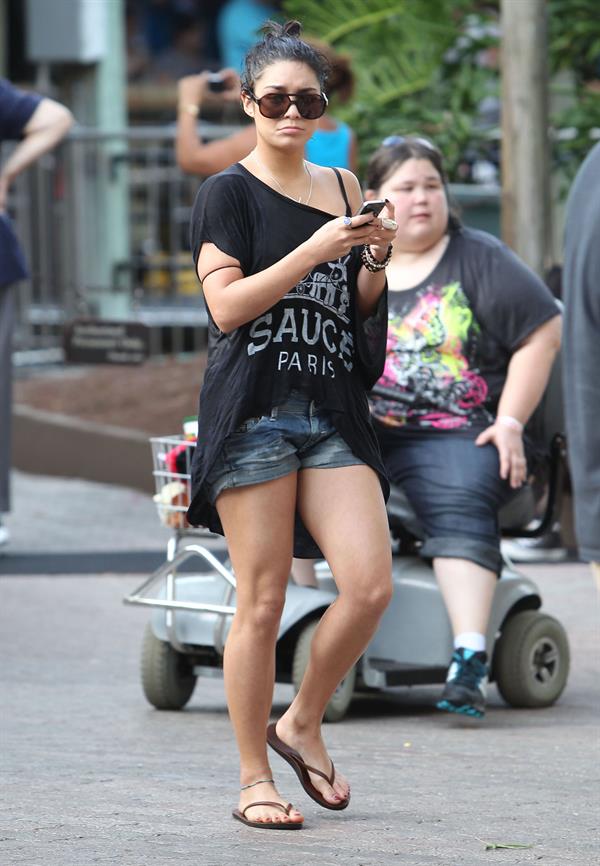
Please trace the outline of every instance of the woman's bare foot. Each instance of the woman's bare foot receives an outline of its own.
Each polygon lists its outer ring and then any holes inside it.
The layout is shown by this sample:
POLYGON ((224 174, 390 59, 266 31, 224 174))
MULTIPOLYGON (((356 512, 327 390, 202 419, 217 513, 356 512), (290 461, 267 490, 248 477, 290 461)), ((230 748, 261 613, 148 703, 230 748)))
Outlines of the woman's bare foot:
MULTIPOLYGON (((284 811, 269 806, 254 806, 245 812, 245 817, 249 820, 264 823, 283 823, 287 822, 302 823, 304 819, 302 814, 296 809, 292 808, 287 816, 284 811)), ((290 802, 281 797, 273 783, 269 782, 262 782, 240 792, 239 809, 242 813, 252 802, 263 801, 280 802, 284 808, 290 802)))
MULTIPOLYGON (((276 728, 277 736, 285 743, 297 751, 305 763, 322 771, 328 777, 331 772, 332 762, 329 757, 321 736, 320 728, 315 730, 300 729, 286 713, 277 723, 276 728)), ((350 795, 350 786, 347 780, 336 768, 334 781, 332 786, 318 774, 310 773, 311 782, 325 800, 335 805, 347 800, 350 795)))

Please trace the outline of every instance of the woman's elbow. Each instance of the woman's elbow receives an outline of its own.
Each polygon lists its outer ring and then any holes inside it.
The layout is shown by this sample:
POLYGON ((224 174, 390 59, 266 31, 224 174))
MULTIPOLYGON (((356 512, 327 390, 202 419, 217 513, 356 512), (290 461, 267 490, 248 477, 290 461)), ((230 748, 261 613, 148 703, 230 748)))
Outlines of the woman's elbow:
POLYGON ((549 348, 554 354, 558 353, 561 347, 562 341, 562 315, 557 315, 550 320, 547 324, 548 332, 547 337, 549 348))
POLYGON ((39 105, 45 109, 46 113, 40 116, 46 120, 46 128, 49 129, 57 142, 64 138, 75 123, 75 119, 69 108, 62 104, 49 99, 44 101, 39 105))
POLYGON ((204 155, 201 148, 197 150, 191 150, 183 148, 176 148, 176 159, 178 167, 185 173, 203 177, 207 177, 221 170, 222 166, 219 161, 215 160, 213 157, 204 155))
POLYGON ((229 319, 225 317, 218 316, 213 316, 213 320, 219 329, 220 332, 227 335, 236 329, 237 325, 238 324, 229 319))
POLYGON ((222 333, 228 334, 234 330, 240 323, 234 319, 231 311, 224 305, 218 303, 216 304, 210 304, 210 314, 213 321, 222 333))
POLYGON ((523 345, 536 346, 554 357, 559 351, 561 346, 562 328, 562 316, 559 314, 541 325, 533 331, 523 345))
POLYGON ((191 158, 190 154, 186 151, 177 147, 176 150, 176 161, 180 170, 187 174, 199 174, 195 161, 191 158))
POLYGON ((65 138, 75 123, 75 119, 71 111, 61 104, 56 104, 54 110, 52 121, 47 133, 49 141, 53 141, 56 145, 65 138))
POLYGON ((60 122, 61 129, 63 135, 66 135, 73 126, 75 122, 74 116, 70 110, 64 106, 62 106, 63 110, 60 122))

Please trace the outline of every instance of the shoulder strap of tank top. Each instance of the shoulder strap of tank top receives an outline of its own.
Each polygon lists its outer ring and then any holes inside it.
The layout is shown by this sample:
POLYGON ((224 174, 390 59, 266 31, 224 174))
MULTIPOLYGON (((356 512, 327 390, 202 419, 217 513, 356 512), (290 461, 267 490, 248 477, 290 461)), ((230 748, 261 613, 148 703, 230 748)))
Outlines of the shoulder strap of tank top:
POLYGON ((340 171, 336 168, 332 168, 337 178, 344 201, 346 205, 346 216, 352 216, 352 210, 347 195, 343 180, 340 171))

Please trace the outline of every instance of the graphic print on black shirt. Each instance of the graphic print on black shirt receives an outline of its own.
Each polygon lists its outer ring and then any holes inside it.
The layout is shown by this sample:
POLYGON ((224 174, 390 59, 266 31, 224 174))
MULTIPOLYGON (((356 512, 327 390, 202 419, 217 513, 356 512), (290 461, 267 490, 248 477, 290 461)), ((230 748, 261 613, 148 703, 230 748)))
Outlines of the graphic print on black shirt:
POLYGON ((371 393, 372 414, 378 421, 395 430, 446 431, 477 431, 492 423, 512 354, 531 332, 559 312, 549 289, 499 240, 485 232, 464 228, 452 233, 442 258, 427 278, 412 289, 390 292, 387 345, 384 372, 371 393))
POLYGON ((350 254, 334 261, 319 265, 298 283, 275 307, 253 321, 249 328, 248 356, 252 356, 269 349, 276 355, 271 362, 276 372, 297 373, 310 376, 324 376, 334 378, 340 361, 349 373, 354 368, 354 343, 349 312, 350 300, 348 289, 348 265, 350 254))
MULTIPOLYGON (((488 391, 487 383, 475 363, 475 348, 481 329, 470 308, 469 303, 459 283, 454 282, 446 285, 431 284, 415 292, 399 292, 392 295, 388 323, 387 354, 384 372, 376 387, 375 414, 378 420, 391 426, 417 425, 423 428, 446 429, 462 429, 470 426, 473 413, 482 414, 488 391)), ((488 413, 484 413, 482 422, 492 418, 488 413)))

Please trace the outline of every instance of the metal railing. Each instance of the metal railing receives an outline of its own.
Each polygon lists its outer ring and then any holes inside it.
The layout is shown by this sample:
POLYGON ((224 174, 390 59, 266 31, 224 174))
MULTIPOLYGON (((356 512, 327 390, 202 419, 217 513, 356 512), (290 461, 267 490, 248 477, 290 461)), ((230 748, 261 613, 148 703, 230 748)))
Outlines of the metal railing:
MULTIPOLYGON (((207 315, 189 251, 188 235, 191 210, 201 178, 183 174, 175 163, 175 126, 131 128, 109 132, 77 127, 57 150, 41 159, 14 182, 8 206, 24 247, 31 275, 18 286, 15 363, 62 359, 62 326, 74 317, 86 315, 140 321, 150 326, 152 353, 194 351, 205 344, 207 315)), ((236 127, 203 123, 203 137, 218 138, 230 134, 236 127)))
MULTIPOLYGON (((15 181, 8 205, 27 255, 31 276, 19 285, 14 357, 16 364, 62 360, 62 327, 73 318, 83 316, 138 321, 150 326, 150 354, 196 351, 206 344, 207 314, 189 250, 188 236, 191 211, 201 178, 184 174, 175 163, 175 126, 139 126, 111 132, 77 126, 57 150, 45 156, 15 181)), ((498 187, 450 186, 463 209, 467 221, 494 232, 498 232, 499 194, 498 187)), ((226 137, 240 127, 202 122, 202 135, 208 139, 226 137)))

